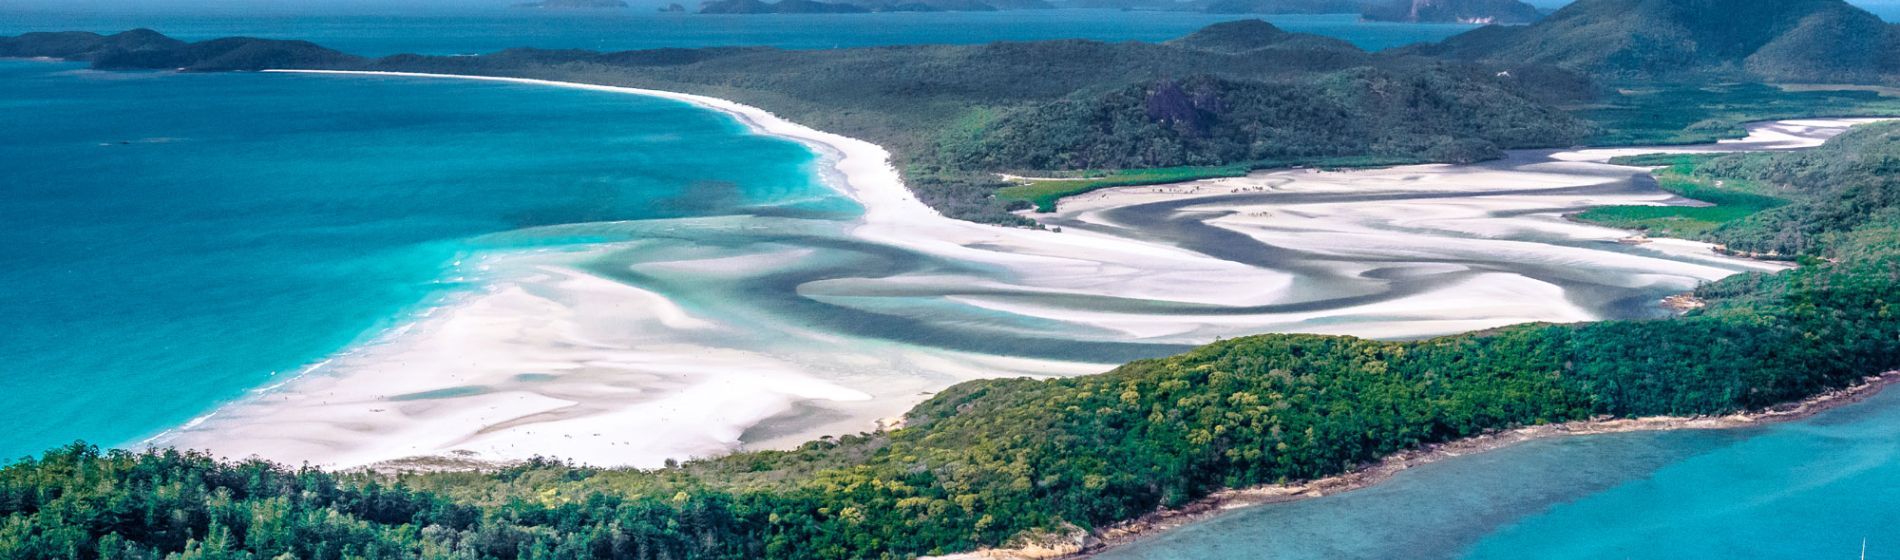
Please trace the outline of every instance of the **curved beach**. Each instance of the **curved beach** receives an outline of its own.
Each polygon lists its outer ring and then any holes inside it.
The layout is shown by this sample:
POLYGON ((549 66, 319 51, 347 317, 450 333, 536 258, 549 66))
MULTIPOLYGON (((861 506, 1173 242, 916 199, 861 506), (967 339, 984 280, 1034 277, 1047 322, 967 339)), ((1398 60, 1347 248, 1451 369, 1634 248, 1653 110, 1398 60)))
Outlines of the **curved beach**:
MULTIPOLYGON (((1351 172, 1278 171, 1238 179, 1102 191, 1064 201, 1062 212, 1042 218, 1063 232, 1004 228, 945 219, 910 195, 882 147, 804 127, 756 108, 709 97, 640 89, 510 78, 365 72, 322 72, 399 79, 478 80, 662 97, 729 114, 756 132, 800 142, 819 154, 825 181, 864 208, 849 224, 760 217, 609 223, 628 239, 573 253, 509 255, 483 266, 502 271, 489 289, 444 308, 387 339, 336 358, 298 379, 224 407, 160 441, 222 454, 343 467, 429 456, 493 461, 552 455, 591 464, 647 466, 741 449, 787 447, 815 438, 894 425, 904 411, 942 387, 982 377, 1081 375, 1227 336, 1285 331, 1411 339, 1531 321, 1567 322, 1662 315, 1661 298, 1731 274, 1779 265, 1716 256, 1707 245, 1684 242, 1618 243, 1628 232, 1568 222, 1563 213, 1603 204, 1684 204, 1642 182, 1643 171, 1540 154, 1479 166, 1419 166, 1351 172), (833 262, 840 246, 855 260, 833 262)), ((1791 147, 1852 123, 1807 128, 1764 148, 1791 147)))

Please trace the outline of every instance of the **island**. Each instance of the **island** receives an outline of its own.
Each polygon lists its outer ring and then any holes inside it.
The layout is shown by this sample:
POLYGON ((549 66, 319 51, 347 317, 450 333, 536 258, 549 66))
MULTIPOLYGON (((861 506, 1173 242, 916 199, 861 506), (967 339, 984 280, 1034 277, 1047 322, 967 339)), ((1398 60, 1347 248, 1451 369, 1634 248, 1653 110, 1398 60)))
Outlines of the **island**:
POLYGON ((518 8, 561 9, 617 9, 630 7, 622 0, 541 0, 541 1, 517 4, 513 5, 518 8))
POLYGON ((1544 16, 1537 8, 1520 0, 1392 0, 1388 2, 1372 4, 1363 11, 1364 18, 1371 21, 1409 22, 1414 23, 1453 23, 1510 25, 1532 23, 1544 16))
POLYGON ((834 2, 815 0, 778 0, 772 3, 759 0, 711 0, 703 4, 699 13, 708 14, 867 13, 878 12, 994 11, 1028 9, 1045 9, 1053 7, 1041 0, 851 0, 834 2))
POLYGON ((1220 14, 1337 14, 1358 13, 1365 9, 1367 5, 1364 0, 1193 0, 1188 2, 1176 4, 1177 9, 1220 14))
MULTIPOLYGON (((1415 340, 1272 334, 1225 340, 1095 375, 1057 379, 996 379, 962 383, 930 396, 893 425, 777 450, 748 451, 641 470, 537 459, 503 465, 419 464, 341 473, 175 450, 107 451, 79 443, 0 469, 0 515, 15 521, 0 546, 21 557, 186 555, 272 557, 455 555, 471 557, 801 558, 909 557, 997 549, 1066 554, 1092 551, 1111 528, 1158 512, 1192 508, 1220 490, 1277 488, 1354 473, 1392 457, 1518 428, 1627 420, 1655 423, 1740 414, 1775 417, 1859 398, 1893 381, 1900 366, 1900 225, 1894 169, 1900 160, 1900 124, 1866 124, 1805 151, 1626 155, 1607 161, 1654 172, 1659 186, 1706 207, 1611 206, 1574 218, 1711 243, 1724 254, 1787 262, 1786 270, 1744 273, 1694 289, 1681 313, 1665 319, 1528 324, 1415 340)), ((1482 162, 1530 149, 1685 144, 1744 136, 1747 121, 1822 115, 1900 116, 1892 101, 1853 87, 1783 89, 1790 82, 1837 86, 1898 84, 1896 28, 1840 0, 1731 0, 1721 21, 1703 18, 1701 0, 1583 0, 1527 27, 1485 26, 1441 43, 1377 53, 1251 21, 1219 24, 1164 44, 1067 41, 795 51, 766 48, 665 49, 611 53, 519 49, 475 57, 358 57, 302 42, 239 38, 187 43, 150 32, 29 34, 0 40, 0 56, 68 58, 102 69, 373 71, 647 88, 721 100, 887 147, 903 188, 936 211, 905 215, 1039 229, 1041 213, 1103 189, 1242 175, 1255 170, 1482 162)), ((1024 230, 972 225, 996 237, 1024 230)))

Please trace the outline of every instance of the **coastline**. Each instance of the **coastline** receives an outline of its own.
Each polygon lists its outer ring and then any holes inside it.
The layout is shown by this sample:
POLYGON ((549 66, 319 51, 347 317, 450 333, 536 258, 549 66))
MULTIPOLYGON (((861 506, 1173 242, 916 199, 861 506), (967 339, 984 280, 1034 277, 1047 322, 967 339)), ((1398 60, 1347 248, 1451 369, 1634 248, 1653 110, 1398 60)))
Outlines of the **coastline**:
MULTIPOLYGON (((145 443, 173 445, 228 455, 339 468, 446 461, 493 465, 541 454, 593 465, 644 467, 750 449, 791 448, 821 436, 882 429, 940 388, 977 378, 1074 376, 1106 371, 1119 363, 1085 358, 1072 361, 1000 355, 871 341, 850 352, 776 352, 758 343, 698 342, 695 337, 727 335, 734 324, 713 324, 658 292, 624 284, 580 266, 576 252, 511 261, 516 277, 429 312, 371 345, 351 349, 287 379, 222 405, 145 443), (653 428, 629 434, 628 424, 653 428), (891 372, 869 379, 866 370, 891 372)), ((1273 285, 1279 274, 1214 260, 1180 249, 1110 238, 988 226, 945 219, 910 195, 881 147, 791 123, 758 109, 713 98, 659 91, 497 77, 336 71, 280 72, 433 78, 517 83, 631 94, 678 101, 733 117, 752 133, 793 140, 817 153, 823 183, 864 206, 862 217, 844 224, 851 237, 937 256, 1009 269, 1027 268, 1036 293, 1103 295, 1146 285, 1149 294, 1212 303, 1240 284, 1273 285), (1115 267, 1111 274, 1131 281, 1102 280, 1104 262, 1115 267)), ((747 268, 795 266, 803 252, 781 251, 651 263, 655 270, 726 276, 747 268)), ((820 298, 857 289, 903 290, 943 279, 920 276, 810 283, 820 298)), ((736 228, 735 217, 612 226, 617 228, 736 228)), ((758 328, 780 331, 786 340, 840 341, 807 325, 787 323, 758 328)), ((769 220, 747 221, 742 229, 770 229, 769 220)), ((620 248, 611 243, 583 253, 611 253, 620 248)))
MULTIPOLYGON (((889 428, 907 410, 941 388, 979 378, 1072 376, 1103 372, 1120 363, 1095 354, 1059 359, 914 345, 897 338, 818 329, 801 318, 768 316, 743 301, 772 294, 717 291, 719 304, 682 305, 677 293, 615 281, 613 269, 672 277, 673 284, 741 281, 749 274, 793 272, 822 253, 773 241, 778 232, 826 237, 987 272, 946 273, 939 265, 903 268, 895 276, 836 274, 799 281, 786 295, 827 305, 857 301, 922 301, 927 310, 1023 317, 1061 328, 1035 333, 1068 341, 1189 345, 1260 332, 1299 332, 1404 339, 1541 321, 1568 322, 1606 318, 1567 300, 1566 286, 1544 275, 1475 270, 1468 262, 1579 270, 1578 274, 1617 277, 1606 287, 1665 296, 1754 265, 1711 255, 1621 254, 1594 241, 1617 230, 1554 229, 1559 245, 1507 237, 1530 222, 1496 220, 1497 210, 1549 207, 1551 197, 1490 195, 1442 203, 1444 223, 1415 224, 1452 234, 1399 236, 1363 226, 1369 221, 1419 222, 1418 203, 1402 204, 1404 212, 1327 215, 1351 235, 1305 235, 1295 239, 1324 257, 1306 272, 1290 272, 1272 262, 1240 263, 1136 231, 1045 231, 962 222, 943 217, 911 195, 881 146, 792 123, 758 108, 709 97, 664 91, 504 77, 357 71, 280 71, 294 73, 488 81, 630 94, 682 102, 730 116, 750 132, 799 142, 818 155, 817 170, 825 185, 863 206, 862 216, 819 225, 741 217, 610 225, 631 240, 653 231, 683 242, 646 258, 614 241, 580 253, 510 260, 511 278, 428 316, 385 343, 348 352, 315 371, 222 406, 161 442, 227 455, 342 468, 440 462, 498 464, 540 454, 597 466, 647 466, 744 450, 791 448, 817 437, 889 428), (680 229, 761 232, 709 234, 741 251, 705 251, 680 229), (1363 277, 1371 290, 1334 289, 1329 279, 1363 277), (1366 249, 1385 252, 1376 268, 1351 263, 1366 249), (1385 282, 1411 282, 1416 291, 1381 289, 1385 282)), ((1406 176, 1437 172, 1454 184, 1481 175, 1496 189, 1524 179, 1546 188, 1616 181, 1589 167, 1499 176, 1484 168, 1421 166, 1338 175, 1321 190, 1362 191, 1362 178, 1393 174, 1392 192, 1419 187, 1406 176)), ((1605 281, 1584 277, 1585 288, 1605 281)))
POLYGON ((829 170, 838 174, 830 186, 864 206, 866 222, 876 223, 900 223, 919 220, 949 220, 919 201, 904 187, 896 169, 889 164, 890 155, 888 151, 872 143, 818 130, 789 121, 762 109, 719 98, 660 90, 535 79, 493 76, 381 71, 270 69, 263 73, 396 77, 467 80, 532 85, 638 95, 678 101, 731 116, 757 134, 793 140, 831 159, 829 170))
POLYGON ((1721 416, 1663 416, 1615 419, 1597 419, 1521 427, 1403 451, 1339 475, 1298 483, 1264 485, 1220 491, 1178 508, 1164 509, 1091 532, 1049 536, 1018 548, 981 550, 967 553, 929 557, 933 560, 1076 560, 1090 557, 1242 508, 1306 500, 1371 487, 1384 482, 1405 470, 1449 459, 1504 449, 1533 441, 1566 437, 1623 433, 1684 430, 1726 430, 1796 421, 1863 401, 1900 382, 1900 370, 1864 377, 1859 384, 1764 409, 1721 416))

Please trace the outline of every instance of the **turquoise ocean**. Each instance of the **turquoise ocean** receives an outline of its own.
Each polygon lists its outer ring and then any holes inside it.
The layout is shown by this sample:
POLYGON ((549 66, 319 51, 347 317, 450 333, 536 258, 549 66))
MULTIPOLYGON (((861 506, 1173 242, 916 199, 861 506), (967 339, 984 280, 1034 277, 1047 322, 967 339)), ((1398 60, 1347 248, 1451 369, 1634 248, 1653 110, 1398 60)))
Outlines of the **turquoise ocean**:
MULTIPOLYGON (((814 177, 816 157, 798 144, 753 135, 723 115, 664 100, 502 83, 244 74, 101 73, 62 63, 0 60, 0 219, 10 236, 0 247, 0 316, 10 322, 0 350, 0 457, 17 457, 78 439, 129 446, 374 339, 481 285, 485 256, 512 252, 580 250, 595 239, 504 234, 541 226, 665 218, 771 214, 846 221, 859 210, 814 177)), ((1900 549, 1900 532, 1887 523, 1900 508, 1900 393, 1801 422, 1746 430, 1613 435, 1545 441, 1415 469, 1383 485, 1317 500, 1244 510, 1118 551, 1105 558, 1542 558, 1853 557, 1866 537, 1873 558, 1900 549)), ((384 14, 92 14, 0 8, 0 34, 74 28, 108 32, 146 26, 189 39, 242 35, 307 39, 360 54, 486 52, 514 46, 609 49, 737 44, 814 48, 903 43, 964 43, 1080 36, 1108 40, 1162 40, 1232 16, 1081 11, 730 18, 634 13, 606 17, 508 12, 384 14)), ((1330 34, 1375 49, 1448 36, 1463 26, 1367 26, 1341 16, 1270 17, 1289 29, 1330 34)))
POLYGON ((1857 559, 1864 539, 1871 559, 1900 556, 1900 531, 1891 522, 1900 512, 1900 392, 1888 391, 1863 402, 1798 422, 1733 430, 1626 433, 1543 440, 1501 450, 1446 460, 1408 470, 1379 485, 1312 500, 1242 509, 1097 556, 1103 560, 1380 559, 1743 559, 1857 559))
POLYGON ((0 314, 11 323, 0 343, 0 456, 14 457, 80 439, 109 445, 132 444, 396 327, 473 283, 474 263, 488 252, 556 248, 589 240, 488 235, 546 225, 737 214, 762 204, 819 215, 852 216, 857 208, 814 178, 815 155, 796 143, 751 134, 732 118, 677 102, 636 96, 510 84, 408 79, 244 74, 105 73, 66 63, 0 61, 0 169, 0 220, 10 239, 0 246, 0 314))
MULTIPOLYGON (((485 235, 549 225, 742 214, 754 205, 816 204, 847 218, 854 210, 813 175, 814 154, 794 143, 751 135, 729 118, 680 103, 614 94, 509 84, 281 75, 94 72, 75 64, 0 59, 0 168, 6 169, 0 215, 18 241, 0 246, 0 313, 20 326, 1 342, 0 457, 18 456, 79 439, 110 445, 134 444, 378 336, 475 284, 465 266, 486 251, 513 249, 514 237, 485 235), (707 185, 719 185, 721 200, 706 199, 707 185)), ((630 11, 603 14, 476 8, 463 10, 153 9, 99 10, 0 5, 0 34, 73 29, 111 32, 143 26, 191 40, 240 35, 305 39, 360 54, 488 52, 513 47, 620 49, 739 44, 803 48, 1086 37, 1108 40, 1165 40, 1235 16, 1078 10, 987 13, 702 16, 630 11)), ((1335 15, 1274 17, 1289 28, 1341 36, 1371 49, 1439 39, 1471 26, 1364 24, 1335 15)))

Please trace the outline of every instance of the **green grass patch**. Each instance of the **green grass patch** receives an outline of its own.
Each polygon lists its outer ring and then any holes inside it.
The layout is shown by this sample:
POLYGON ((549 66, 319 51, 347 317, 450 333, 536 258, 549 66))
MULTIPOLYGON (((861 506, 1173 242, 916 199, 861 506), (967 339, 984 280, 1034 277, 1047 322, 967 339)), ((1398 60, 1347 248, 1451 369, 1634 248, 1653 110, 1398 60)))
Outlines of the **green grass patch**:
POLYGON ((998 190, 995 196, 1007 200, 1021 200, 1031 202, 1039 212, 1054 212, 1059 199, 1104 188, 1184 182, 1204 179, 1243 176, 1252 168, 1245 165, 1226 166, 1184 167, 1110 171, 1083 177, 1040 180, 1032 180, 998 190))
POLYGON ((1824 89, 1788 90, 1767 84, 1714 84, 1627 88, 1605 104, 1575 109, 1573 113, 1600 125, 1603 131, 1590 141, 1594 145, 1665 145, 1698 144, 1745 136, 1744 123, 1759 121, 1798 118, 1900 116, 1900 99, 1875 91, 1848 89, 1824 89))
POLYGON ((1706 207, 1638 206, 1612 206, 1592 209, 1575 215, 1579 220, 1620 228, 1642 231, 1649 235, 1691 239, 1702 239, 1721 226, 1745 218, 1758 212, 1788 204, 1788 200, 1762 193, 1769 192, 1764 185, 1751 181, 1731 179, 1718 179, 1694 174, 1696 166, 1710 157, 1705 155, 1649 155, 1612 160, 1618 164, 1647 166, 1666 165, 1670 166, 1656 173, 1661 189, 1678 195, 1711 204, 1706 207))
POLYGON ((1695 167, 1710 160, 1727 155, 1720 153, 1679 154, 1660 153, 1629 156, 1621 156, 1610 159, 1609 163, 1615 165, 1638 167, 1664 167, 1675 173, 1686 174, 1692 173, 1695 167))
POLYGON ((1309 166, 1328 168, 1362 168, 1421 163, 1421 159, 1410 157, 1358 156, 1352 157, 1262 161, 1222 166, 1195 166, 1124 170, 1057 171, 1035 174, 1050 178, 1025 181, 1013 186, 996 191, 998 199, 1027 201, 1039 212, 1055 212, 1059 199, 1107 188, 1178 183, 1207 179, 1243 176, 1254 170, 1309 166))

